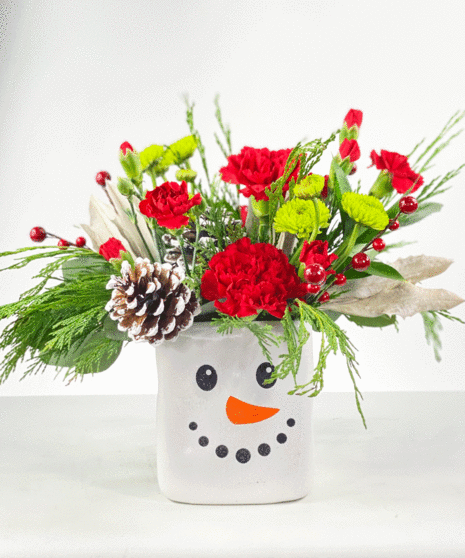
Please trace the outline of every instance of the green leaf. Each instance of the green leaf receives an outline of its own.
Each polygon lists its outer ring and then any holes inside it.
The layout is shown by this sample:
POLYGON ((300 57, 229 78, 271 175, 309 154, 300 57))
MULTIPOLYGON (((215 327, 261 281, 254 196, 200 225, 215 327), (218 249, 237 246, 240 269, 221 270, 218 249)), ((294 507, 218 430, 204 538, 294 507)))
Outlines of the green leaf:
POLYGON ((110 315, 107 315, 103 321, 103 332, 108 339, 119 341, 130 341, 128 336, 127 331, 120 331, 117 326, 118 326, 118 322, 111 319, 110 315))
POLYGON ((154 144, 146 148, 139 154, 140 158, 141 165, 144 172, 148 169, 158 165, 162 159, 165 151, 163 146, 157 145, 154 144))
POLYGON ((190 135, 183 138, 170 145, 166 151, 163 163, 168 162, 170 165, 173 164, 179 165, 180 164, 192 156, 197 148, 197 141, 194 135, 190 135))
POLYGON ((352 191, 350 184, 344 172, 334 159, 331 164, 331 168, 333 172, 334 179, 333 183, 333 187, 339 204, 344 193, 352 191))
POLYGON ((103 331, 89 334, 82 342, 78 341, 72 344, 69 350, 65 351, 40 354, 39 359, 46 364, 54 366, 58 368, 73 368, 79 358, 82 358, 86 353, 90 353, 96 350, 100 344, 107 344, 107 351, 99 352, 99 360, 92 363, 86 371, 80 371, 80 373, 97 373, 108 369, 116 360, 120 354, 123 343, 124 342, 108 339, 103 331))
POLYGON ((378 276, 395 280, 404 281, 406 280, 403 277, 396 269, 389 265, 381 262, 372 261, 369 267, 366 271, 367 274, 372 275, 378 276))
POLYGON ((380 328, 385 327, 391 325, 395 325, 397 320, 395 316, 390 316, 384 315, 372 318, 352 315, 344 315, 350 321, 361 327, 375 327, 380 328))
POLYGON ((83 257, 68 260, 63 263, 62 268, 63 278, 68 281, 79 279, 79 276, 85 275, 93 273, 104 274, 110 275, 113 271, 112 267, 102 256, 95 254, 95 256, 83 257))
POLYGON ((401 214, 398 219, 402 226, 406 226, 414 224, 436 212, 439 212, 442 208, 444 204, 434 202, 430 202, 421 205, 414 214, 408 215, 401 214))

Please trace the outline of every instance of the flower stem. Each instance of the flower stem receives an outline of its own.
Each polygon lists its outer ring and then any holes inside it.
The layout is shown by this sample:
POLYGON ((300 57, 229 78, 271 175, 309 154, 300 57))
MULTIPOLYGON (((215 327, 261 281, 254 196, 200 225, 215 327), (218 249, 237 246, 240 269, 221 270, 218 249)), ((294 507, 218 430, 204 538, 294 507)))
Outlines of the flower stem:
POLYGON ((313 242, 318 234, 319 230, 320 218, 320 214, 319 207, 317 199, 313 198, 312 199, 315 210, 315 226, 313 230, 310 238, 308 242, 310 243, 313 242))
POLYGON ((184 248, 184 238, 182 237, 182 233, 178 235, 178 239, 180 246, 184 264, 187 275, 191 276, 191 275, 186 255, 184 248))
POLYGON ((303 246, 304 240, 302 240, 304 239, 300 240, 298 245, 294 253, 289 262, 291 265, 295 265, 298 263, 301 251, 303 246))
POLYGON ((196 258, 198 242, 199 242, 200 227, 198 225, 197 220, 194 221, 195 231, 195 241, 193 254, 192 265, 192 269, 194 272, 195 268, 196 258))
MULTIPOLYGON (((349 255, 355 244, 361 228, 361 224, 357 223, 356 222, 349 237, 346 242, 342 245, 338 251, 341 250, 340 254, 337 254, 339 258, 338 261, 339 264, 342 264, 349 255)), ((335 270, 341 265, 334 266, 335 270)))

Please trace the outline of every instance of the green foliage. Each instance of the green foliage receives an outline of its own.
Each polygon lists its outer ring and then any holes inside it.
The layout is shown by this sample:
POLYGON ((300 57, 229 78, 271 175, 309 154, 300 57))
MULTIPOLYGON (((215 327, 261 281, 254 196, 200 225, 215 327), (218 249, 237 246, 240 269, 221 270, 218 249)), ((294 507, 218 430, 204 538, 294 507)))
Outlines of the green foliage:
POLYGON ((212 321, 213 325, 217 327, 217 332, 223 335, 230 334, 236 329, 246 328, 255 336, 260 347, 264 355, 268 362, 272 363, 272 358, 269 349, 272 345, 279 346, 281 338, 273 333, 273 329, 271 324, 264 324, 256 321, 256 316, 241 318, 234 317, 219 313, 220 318, 214 318, 212 321))
POLYGON ((452 321, 456 321, 462 324, 465 324, 460 318, 453 316, 447 311, 429 311, 427 312, 422 312, 422 315, 425 332, 425 336, 427 343, 433 347, 434 355, 437 362, 441 361, 440 351, 442 347, 442 343, 440 337, 440 333, 443 329, 441 321, 441 317, 452 321))
POLYGON ((346 319, 360 327, 365 327, 382 328, 391 325, 397 326, 397 320, 396 316, 392 316, 382 315, 374 318, 366 317, 351 315, 345 315, 346 319))
POLYGON ((389 265, 385 263, 374 261, 372 261, 370 265, 366 270, 367 275, 373 275, 395 280, 402 281, 406 281, 403 277, 396 269, 389 265))
POLYGON ((216 132, 214 135, 215 139, 223 154, 227 158, 231 155, 232 151, 231 138, 231 132, 230 128, 223 123, 221 111, 219 104, 219 95, 217 95, 214 100, 216 109, 215 114, 217 121, 226 141, 226 145, 224 147, 216 132))
MULTIPOLYGON (((430 143, 418 157, 413 165, 414 170, 418 173, 421 174, 430 168, 430 164, 437 155, 450 144, 451 141, 461 134, 463 130, 461 129, 453 133, 451 133, 465 116, 465 111, 457 111, 448 121, 436 138, 430 143), (423 159, 423 162, 420 164, 423 159)), ((412 153, 423 143, 423 141, 416 145, 412 153)))
POLYGON ((195 103, 190 104, 186 96, 185 100, 186 108, 186 120, 190 130, 192 136, 194 136, 201 159, 203 168, 204 168, 208 186, 211 187, 211 181, 209 175, 207 163, 205 153, 205 148, 203 144, 199 133, 194 124, 193 114, 195 103))
MULTIPOLYGON (((0 319, 14 319, 4 329, 0 343, 0 348, 7 351, 0 366, 0 383, 6 380, 15 367, 29 355, 30 365, 25 375, 43 370, 47 364, 68 369, 65 376, 98 372, 107 368, 119 355, 123 341, 104 325, 107 314, 105 307, 110 295, 106 285, 113 268, 103 257, 87 249, 74 249, 70 247, 67 251, 40 252, 24 256, 6 269, 18 269, 40 258, 53 258, 52 262, 45 266, 36 277, 42 280, 37 285, 22 295, 19 301, 0 307, 0 319), (52 288, 45 288, 51 279, 59 281, 52 288), (57 277, 56 272, 62 272, 57 277)), ((15 253, 29 252, 22 250, 15 253)))
POLYGON ((443 208, 443 204, 432 202, 423 202, 413 214, 409 215, 402 214, 398 216, 399 223, 403 226, 408 226, 418 222, 429 216, 434 213, 438 212, 443 208))
MULTIPOLYGON (((355 376, 359 376, 357 368, 357 361, 355 357, 355 348, 352 344, 343 330, 324 312, 301 301, 297 301, 300 321, 299 330, 299 340, 303 340, 304 336, 302 332, 302 328, 307 326, 322 334, 319 357, 312 379, 307 383, 302 385, 298 385, 289 393, 301 395, 309 394, 310 397, 314 397, 322 391, 324 384, 324 372, 327 362, 327 358, 332 351, 335 354, 340 351, 345 357, 347 366, 354 388, 357 408, 361 416, 364 426, 366 427, 365 419, 361 407, 361 402, 362 396, 357 386, 355 376)), ((299 346, 293 345, 296 339, 290 339, 286 337, 286 341, 290 343, 298 352, 299 346)))

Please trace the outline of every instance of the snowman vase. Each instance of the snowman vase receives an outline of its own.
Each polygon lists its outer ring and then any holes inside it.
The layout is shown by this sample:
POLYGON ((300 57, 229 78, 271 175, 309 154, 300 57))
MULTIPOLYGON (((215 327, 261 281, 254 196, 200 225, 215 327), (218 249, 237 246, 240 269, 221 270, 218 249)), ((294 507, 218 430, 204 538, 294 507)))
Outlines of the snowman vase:
MULTIPOLYGON (((312 461, 312 430, 311 415, 313 399, 287 394, 295 386, 292 375, 269 384, 264 383, 273 370, 272 364, 266 361, 255 337, 248 329, 235 330, 231 335, 219 335, 210 323, 196 323, 173 343, 166 342, 156 348, 156 358, 158 375, 157 424, 157 462, 158 480, 161 491, 166 497, 174 501, 199 504, 249 504, 272 503, 299 499, 307 495, 310 489, 312 461)), ((311 337, 303 350, 298 379, 299 384, 307 382, 313 373, 312 342, 311 337)), ((286 346, 274 347, 270 351, 274 363, 286 350, 286 346)), ((278 322, 275 332, 280 333, 278 322)))

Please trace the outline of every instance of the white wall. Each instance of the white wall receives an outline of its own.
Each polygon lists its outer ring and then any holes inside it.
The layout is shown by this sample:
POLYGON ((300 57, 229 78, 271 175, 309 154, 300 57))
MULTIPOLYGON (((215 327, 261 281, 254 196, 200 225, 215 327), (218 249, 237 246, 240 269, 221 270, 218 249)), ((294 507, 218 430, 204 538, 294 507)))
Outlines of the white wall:
MULTIPOLYGON (((423 135, 433 136, 456 110, 465 108, 465 86, 463 28, 465 5, 462 1, 293 1, 141 1, 43 0, 4 3, 0 6, 2 41, 0 52, 0 143, 1 147, 0 182, 0 251, 29 244, 28 231, 37 224, 71 239, 79 235, 73 225, 87 221, 88 197, 99 189, 93 181, 97 170, 106 169, 115 177, 119 173, 118 146, 126 139, 139 149, 156 142, 169 143, 187 134, 182 96, 186 91, 196 103, 196 122, 206 144, 211 169, 217 169, 224 161, 213 139, 214 123, 213 95, 220 93, 225 120, 231 124, 234 151, 245 145, 289 148, 304 137, 326 136, 340 125, 345 112, 352 107, 365 111, 360 140, 362 152, 359 175, 368 187, 376 173, 368 169, 370 150, 384 148, 406 154, 423 135)), ((457 324, 444 324, 444 360, 438 365, 424 341, 420 317, 401 323, 401 333, 345 327, 360 351, 361 390, 464 390, 465 327, 457 324)), ((153 393, 157 386, 152 348, 140 345, 130 347, 111 370, 70 387, 54 379, 55 371, 19 382, 22 368, 0 388, 0 395, 83 393, 153 393)), ((454 181, 453 189, 443 196, 444 211, 399 234, 399 238, 419 241, 398 255, 425 253, 453 258, 458 262, 444 275, 428 282, 429 286, 447 288, 465 296, 463 234, 465 199, 465 175, 454 181)), ((0 274, 0 304, 12 301, 31 284, 26 270, 0 274)), ((442 155, 429 177, 465 162, 465 133, 442 155)), ((351 390, 351 385, 341 359, 331 359, 327 377, 327 390, 351 390)), ((465 306, 457 308, 455 314, 465 319, 465 306)), ((328 172, 323 164, 317 171, 328 172)))

